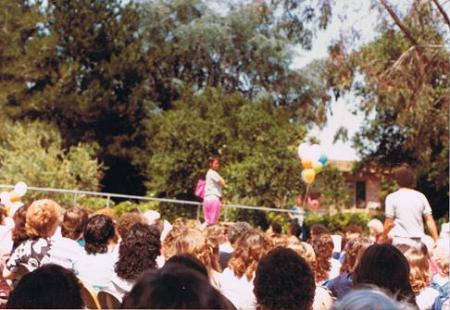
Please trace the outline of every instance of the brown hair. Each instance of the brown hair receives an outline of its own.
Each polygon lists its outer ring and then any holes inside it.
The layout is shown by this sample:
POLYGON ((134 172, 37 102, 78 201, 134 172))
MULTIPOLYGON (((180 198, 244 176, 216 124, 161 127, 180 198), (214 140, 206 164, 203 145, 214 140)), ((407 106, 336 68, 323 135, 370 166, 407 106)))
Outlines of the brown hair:
POLYGON ((259 260, 267 253, 270 248, 270 244, 263 234, 256 230, 250 230, 243 235, 236 241, 235 248, 229 261, 228 265, 235 275, 240 278, 245 274, 249 281, 253 276, 258 264, 259 260))
POLYGON ((407 165, 403 165, 399 167, 398 167, 393 170, 394 177, 399 187, 413 187, 415 183, 415 176, 412 169, 407 165))
POLYGON ((340 273, 349 273, 353 272, 354 268, 355 268, 361 254, 370 246, 370 242, 367 238, 361 237, 359 238, 354 238, 349 240, 346 244, 344 249, 345 253, 344 259, 340 269, 340 273))
POLYGON ((429 286, 430 282, 429 264, 427 258, 423 253, 423 252, 418 249, 412 247, 407 250, 403 253, 408 261, 410 268, 410 273, 409 277, 411 285, 413 291, 416 295, 420 293, 423 289, 429 286))
POLYGON ((50 199, 41 199, 33 202, 28 209, 26 213, 26 217, 25 230, 26 234, 31 238, 47 238, 51 237, 54 232, 56 227, 59 223, 61 207, 54 201, 50 199))
POLYGON ((126 231, 127 233, 133 225, 138 223, 143 224, 147 224, 147 221, 145 217, 138 213, 130 212, 132 213, 126 213, 122 215, 118 221, 117 226, 117 231, 119 235, 122 239, 125 238, 126 231))
POLYGON ((202 262, 208 270, 212 270, 221 271, 218 259, 218 244, 213 242, 209 242, 203 233, 197 229, 189 228, 183 233, 179 235, 176 239, 174 243, 175 255, 182 254, 188 254, 192 255, 202 262))
POLYGON ((333 247, 333 242, 331 236, 327 234, 324 234, 319 237, 312 240, 312 245, 316 256, 315 273, 315 279, 317 283, 324 281, 328 278, 328 273, 331 269, 330 257, 332 257, 333 247))
POLYGON ((89 218, 84 231, 85 247, 86 252, 89 254, 106 253, 108 250, 108 245, 110 241, 114 240, 115 234, 115 229, 113 221, 110 217, 102 214, 97 214, 89 218))
POLYGON ((84 228, 88 219, 88 213, 86 209, 77 207, 74 207, 67 210, 64 214, 63 220, 61 226, 61 232, 62 236, 75 240, 77 240, 81 238, 84 228))
POLYGON ((13 249, 14 249, 20 245, 20 243, 28 239, 29 238, 26 233, 25 231, 26 215, 29 205, 24 205, 18 209, 14 214, 13 217, 14 223, 14 227, 12 230, 13 249))

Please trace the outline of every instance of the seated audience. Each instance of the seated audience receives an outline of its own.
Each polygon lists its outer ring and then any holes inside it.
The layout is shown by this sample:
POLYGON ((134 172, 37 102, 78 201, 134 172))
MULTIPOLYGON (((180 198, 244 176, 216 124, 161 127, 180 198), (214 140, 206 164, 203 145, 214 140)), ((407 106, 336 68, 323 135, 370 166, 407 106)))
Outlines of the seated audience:
POLYGON ((74 208, 67 209, 64 214, 63 220, 61 226, 61 233, 63 237, 69 238, 78 242, 80 246, 84 247, 85 243, 83 233, 84 230, 89 217, 86 209, 77 207, 72 207, 74 208))
POLYGON ((346 254, 344 257, 344 260, 340 270, 340 275, 330 280, 326 284, 326 286, 332 293, 337 299, 341 299, 345 295, 352 289, 352 273, 358 262, 358 259, 371 243, 367 238, 352 238, 347 242, 344 249, 346 254))
POLYGON ((195 256, 188 254, 179 254, 173 256, 166 262, 167 268, 172 265, 177 266, 180 268, 187 268, 192 269, 198 272, 202 275, 209 280, 208 270, 207 269, 200 260, 198 260, 195 256))
POLYGON ((133 288, 130 293, 126 295, 122 304, 122 308, 133 309, 235 309, 231 303, 216 289, 211 285, 206 277, 198 272, 190 268, 181 268, 174 264, 167 264, 162 269, 155 271, 148 271, 143 274, 133 288))
POLYGON ((49 254, 52 242, 50 238, 55 232, 59 224, 60 213, 61 207, 55 201, 48 199, 41 199, 33 202, 27 210, 26 214, 25 231, 28 239, 21 242, 11 255, 3 272, 4 278, 15 278, 19 269, 19 265, 24 265, 30 272, 38 268, 43 264, 49 261, 49 254))
POLYGON ((119 246, 119 259, 115 265, 115 272, 106 290, 115 296, 118 300, 122 300, 123 295, 130 291, 140 274, 145 270, 157 268, 156 259, 160 253, 161 243, 159 237, 159 233, 155 227, 140 223, 135 223, 124 236, 119 246))
POLYGON ((11 253, 24 241, 28 239, 25 228, 26 219, 26 215, 29 205, 23 205, 16 211, 13 217, 14 225, 13 229, 12 230, 12 236, 13 246, 11 252, 11 253))
POLYGON ((115 239, 115 231, 114 224, 111 218, 102 214, 98 214, 89 218, 84 231, 85 245, 85 255, 75 265, 76 272, 79 278, 97 291, 107 287, 114 273, 114 265, 117 260, 117 256, 114 255, 115 239))
POLYGON ((429 270, 429 266, 427 258, 422 251, 416 248, 412 247, 403 253, 409 262, 410 270, 410 281, 412 289, 416 296, 416 302, 419 308, 424 310, 429 309, 433 306, 435 299, 438 297, 439 293, 437 290, 431 287, 431 279, 429 270))
POLYGON ((380 243, 380 242, 382 238, 383 231, 384 229, 383 224, 380 220, 376 219, 371 219, 368 223, 367 225, 369 229, 369 240, 373 243, 380 243))
POLYGON ((228 264, 228 268, 225 269, 220 277, 220 284, 221 292, 239 309, 256 309, 256 300, 253 291, 253 280, 257 265, 261 257, 265 255, 269 249, 270 244, 262 233, 256 230, 250 230, 238 238, 235 243, 234 250, 228 264))
POLYGON ((311 309, 313 303, 316 287, 313 272, 305 260, 292 250, 284 248, 276 248, 261 259, 256 270, 254 282, 254 290, 259 309, 292 309, 307 310, 311 309))
POLYGON ((374 285, 386 290, 395 297, 399 301, 408 303, 417 308, 415 300, 415 296, 409 281, 410 270, 408 262, 404 255, 394 246, 387 244, 374 244, 367 248, 362 255, 359 262, 354 270, 352 279, 354 289, 369 284, 374 285))
POLYGON ((77 277, 70 271, 60 266, 52 264, 47 264, 23 276, 11 294, 6 305, 7 309, 81 309, 85 307, 81 296, 79 283, 77 277))

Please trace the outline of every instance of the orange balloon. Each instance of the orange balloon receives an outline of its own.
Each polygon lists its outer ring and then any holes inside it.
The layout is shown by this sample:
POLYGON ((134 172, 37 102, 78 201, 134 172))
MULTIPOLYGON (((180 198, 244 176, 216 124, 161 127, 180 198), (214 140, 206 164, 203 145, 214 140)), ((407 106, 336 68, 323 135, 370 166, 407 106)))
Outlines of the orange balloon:
POLYGON ((309 169, 313 168, 313 164, 311 160, 307 159, 302 159, 302 165, 304 169, 309 169))

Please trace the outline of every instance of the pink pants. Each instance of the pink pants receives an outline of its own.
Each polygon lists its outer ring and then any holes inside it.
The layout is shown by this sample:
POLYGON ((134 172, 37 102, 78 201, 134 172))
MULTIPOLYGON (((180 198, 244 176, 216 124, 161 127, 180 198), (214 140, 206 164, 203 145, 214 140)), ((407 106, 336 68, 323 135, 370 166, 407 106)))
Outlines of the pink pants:
POLYGON ((205 197, 203 204, 203 209, 205 222, 209 225, 210 224, 214 224, 218 223, 218 221, 220 213, 221 206, 221 202, 219 198, 215 196, 207 196, 209 197, 205 197))

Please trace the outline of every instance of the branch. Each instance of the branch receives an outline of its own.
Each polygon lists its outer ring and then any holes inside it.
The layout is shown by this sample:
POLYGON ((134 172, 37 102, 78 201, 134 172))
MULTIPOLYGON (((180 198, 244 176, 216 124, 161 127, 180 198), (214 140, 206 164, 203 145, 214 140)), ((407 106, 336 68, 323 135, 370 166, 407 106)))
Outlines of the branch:
POLYGON ((450 20, 448 16, 443 8, 438 1, 439 0, 432 0, 433 2, 437 7, 439 11, 443 17, 445 21, 449 27, 450 29, 450 20))
POLYGON ((418 42, 407 28, 402 22, 390 6, 385 0, 379 0, 383 6, 385 8, 396 24, 402 31, 410 42, 414 45, 418 45, 418 42))

